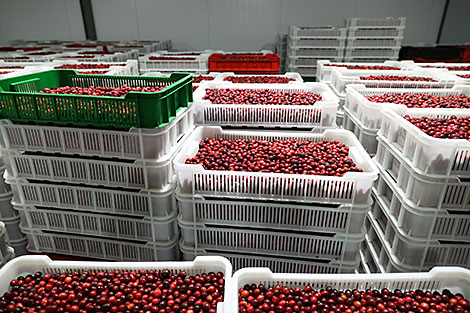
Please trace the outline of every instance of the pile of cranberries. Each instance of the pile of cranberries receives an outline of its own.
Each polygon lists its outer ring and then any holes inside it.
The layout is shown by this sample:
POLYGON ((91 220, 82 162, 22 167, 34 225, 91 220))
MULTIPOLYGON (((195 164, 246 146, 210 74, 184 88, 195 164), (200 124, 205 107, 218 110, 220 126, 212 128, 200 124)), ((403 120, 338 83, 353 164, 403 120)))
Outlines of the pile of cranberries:
POLYGON ((149 57, 149 60, 168 60, 172 61, 187 60, 196 60, 196 58, 192 57, 162 57, 153 56, 149 57))
POLYGON ((470 74, 464 74, 460 75, 456 75, 462 78, 468 79, 469 77, 470 79, 470 74))
POLYGON ((109 68, 112 66, 124 66, 127 64, 92 64, 82 63, 80 64, 66 64, 59 66, 53 67, 56 69, 104 69, 109 68))
POLYGON ((194 75, 193 78, 193 83, 200 83, 202 81, 210 81, 215 79, 216 78, 212 76, 198 75, 194 75))
POLYGON ((200 142, 197 154, 192 158, 186 160, 185 164, 201 164, 205 170, 236 171, 315 175, 342 176, 347 172, 362 172, 348 155, 350 148, 337 141, 322 141, 318 142, 308 141, 301 141, 293 139, 287 140, 275 140, 271 141, 251 139, 228 140, 220 138, 205 138, 200 142))
POLYGON ((224 81, 230 81, 234 83, 268 83, 273 84, 271 83, 280 84, 286 84, 292 81, 295 81, 295 79, 279 76, 229 76, 224 78, 224 81))
POLYGON ((284 91, 280 90, 276 91, 272 90, 252 89, 236 89, 226 88, 224 89, 206 89, 206 93, 203 99, 208 100, 212 103, 221 104, 250 104, 273 105, 312 105, 316 102, 322 100, 321 95, 310 92, 288 91, 284 91))
POLYGON ((9 71, 0 71, 0 75, 7 74, 8 73, 12 73, 9 71))
POLYGON ((87 87, 72 87, 68 86, 49 89, 49 87, 38 93, 55 94, 83 95, 98 96, 124 97, 128 92, 157 92, 161 90, 166 87, 130 87, 126 85, 122 85, 120 88, 108 87, 97 87, 93 86, 87 87))
POLYGON ((165 269, 160 271, 149 270, 133 271, 113 271, 107 272, 77 271, 59 274, 43 274, 39 272, 25 277, 20 277, 10 282, 10 289, 0 299, 0 312, 27 313, 115 313, 119 312, 134 313, 194 313, 201 312, 216 313, 217 302, 223 302, 225 280, 222 272, 189 276, 183 270, 177 274, 165 269))
POLYGON ((38 55, 36 56, 45 55, 50 55, 57 54, 57 52, 47 51, 43 51, 45 52, 40 52, 30 53, 27 55, 38 55))
POLYGON ((438 82, 434 79, 429 77, 415 76, 410 76, 390 75, 371 75, 369 76, 360 76, 361 81, 362 80, 371 80, 375 81, 379 80, 384 81, 414 81, 433 82, 438 82))
POLYGON ((24 66, 0 66, 0 69, 24 69, 24 66))
POLYGON ((78 56, 63 56, 63 58, 75 59, 79 59, 88 58, 88 59, 95 58, 95 56, 91 55, 82 55, 78 56))
POLYGON ((407 115, 403 117, 411 123, 416 126, 428 135, 436 138, 449 139, 465 139, 470 140, 470 116, 460 117, 452 116, 448 118, 440 118, 418 117, 411 117, 407 115))
POLYGON ((113 51, 82 51, 84 52, 79 52, 79 54, 83 54, 96 55, 109 55, 117 53, 113 51))
POLYGON ((79 74, 83 74, 96 75, 101 75, 106 73, 109 71, 78 71, 79 74))
POLYGON ((450 71, 470 71, 470 66, 433 66, 427 65, 429 66, 423 66, 421 67, 428 68, 445 68, 449 70, 450 71))
POLYGON ((463 95, 455 95, 441 96, 429 94, 421 93, 391 93, 389 94, 385 94, 366 96, 366 98, 370 101, 378 103, 390 103, 401 104, 405 105, 410 108, 470 108, 470 97, 463 95))
POLYGON ((20 56, 22 57, 9 57, 3 58, 1 59, 8 60, 26 60, 31 58, 24 56, 20 56))
POLYGON ((282 312, 319 313, 435 313, 468 313, 470 309, 470 302, 460 294, 454 294, 448 290, 443 290, 443 293, 418 290, 404 291, 397 289, 393 291, 387 289, 377 290, 339 290, 329 287, 319 290, 315 290, 310 286, 291 288, 283 286, 267 287, 263 285, 248 284, 239 290, 239 313, 259 313, 263 312, 274 313, 282 312))
POLYGON ((389 66, 375 65, 356 65, 336 64, 324 64, 324 66, 344 67, 348 69, 359 70, 400 70, 400 68, 396 67, 389 66))

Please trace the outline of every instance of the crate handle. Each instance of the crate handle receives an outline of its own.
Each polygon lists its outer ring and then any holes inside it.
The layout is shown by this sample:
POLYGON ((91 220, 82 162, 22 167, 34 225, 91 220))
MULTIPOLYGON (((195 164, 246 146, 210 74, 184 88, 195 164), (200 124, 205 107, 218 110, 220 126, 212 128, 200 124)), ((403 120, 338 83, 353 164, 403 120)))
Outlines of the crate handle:
POLYGON ((10 91, 15 92, 27 92, 31 93, 36 92, 39 90, 39 84, 40 78, 32 78, 32 79, 16 82, 10 84, 10 91))

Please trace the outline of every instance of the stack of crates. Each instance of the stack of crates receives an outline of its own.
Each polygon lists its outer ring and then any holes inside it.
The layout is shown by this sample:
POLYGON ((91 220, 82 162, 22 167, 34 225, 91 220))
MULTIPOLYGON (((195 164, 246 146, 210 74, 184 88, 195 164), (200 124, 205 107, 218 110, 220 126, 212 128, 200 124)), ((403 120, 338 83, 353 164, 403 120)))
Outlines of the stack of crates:
POLYGON ((339 62, 343 61, 344 51, 346 40, 346 28, 339 28, 331 26, 317 27, 300 27, 291 25, 289 27, 286 70, 290 72, 297 72, 303 76, 312 77, 316 76, 317 60, 327 59, 339 62))
POLYGON ((360 261, 359 249, 365 237, 365 219, 371 205, 371 190, 373 182, 377 177, 375 165, 352 133, 344 130, 332 129, 319 133, 291 131, 229 130, 214 126, 198 126, 174 160, 178 188, 176 192, 179 210, 178 222, 181 232, 180 246, 184 259, 190 260, 199 255, 220 255, 228 258, 236 269, 255 266, 268 267, 277 272, 303 272, 328 273, 353 272, 358 268, 360 261), (253 139, 272 141, 293 139, 304 141, 338 140, 350 147, 350 155, 363 172, 347 173, 343 177, 236 171, 215 171, 205 170, 202 165, 186 164, 187 159, 196 156, 201 141, 207 138, 220 138, 228 140, 253 139))
POLYGON ((354 132, 370 155, 375 155, 378 145, 377 134, 382 124, 382 111, 386 108, 394 110, 400 110, 406 108, 406 102, 401 104, 391 103, 381 103, 372 101, 367 97, 394 94, 427 94, 435 96, 470 96, 470 86, 460 85, 455 85, 454 87, 442 89, 442 88, 429 89, 421 88, 366 88, 366 86, 360 84, 354 85, 348 85, 345 108, 346 116, 343 127, 354 132))
POLYGON ((337 125, 343 125, 344 113, 343 107, 344 107, 346 96, 337 92, 336 89, 331 86, 332 75, 333 69, 342 69, 350 71, 363 70, 379 71, 380 70, 393 70, 397 71, 408 68, 413 68, 414 66, 412 61, 387 61, 379 63, 347 62, 332 62, 328 60, 319 60, 317 63, 317 68, 316 81, 319 82, 327 83, 339 99, 339 105, 337 113, 337 125))
POLYGON ((347 39, 344 57, 345 62, 382 62, 388 60, 397 60, 398 58, 405 29, 406 17, 368 18, 359 18, 355 17, 346 19, 347 29, 347 39))
POLYGON ((383 272, 406 272, 427 271, 435 266, 453 266, 470 267, 470 233, 469 196, 470 192, 469 141, 465 139, 446 139, 430 137, 402 116, 435 118, 466 117, 470 115, 467 109, 413 109, 403 108, 395 111, 383 109, 382 126, 378 134, 378 149, 374 160, 380 171, 379 179, 373 189, 374 205, 368 217, 370 227, 367 236, 368 244, 378 269, 383 272))
POLYGON ((280 73, 282 74, 286 72, 286 68, 287 50, 287 44, 288 36, 289 35, 285 34, 278 33, 276 39, 276 48, 275 52, 277 53, 280 58, 280 73))
POLYGON ((108 260, 135 260, 146 261, 179 259, 179 251, 177 247, 179 236, 176 220, 176 208, 174 195, 175 179, 172 162, 193 127, 191 74, 177 73, 167 77, 80 75, 73 70, 52 70, 0 80, 0 125, 2 142, 1 149, 6 165, 6 183, 10 185, 13 195, 12 203, 21 220, 20 228, 27 238, 29 252, 49 253, 108 260), (164 87, 160 91, 153 93, 132 92, 122 97, 109 97, 44 94, 38 92, 44 89, 65 86, 90 86, 119 87, 124 84, 131 86, 164 87))
POLYGON ((141 74, 155 72, 172 73, 170 72, 180 71, 189 72, 197 74, 207 74, 209 71, 208 57, 215 51, 211 50, 197 51, 174 52, 170 52, 166 50, 162 50, 156 52, 147 54, 143 56, 139 57, 139 70, 141 74))

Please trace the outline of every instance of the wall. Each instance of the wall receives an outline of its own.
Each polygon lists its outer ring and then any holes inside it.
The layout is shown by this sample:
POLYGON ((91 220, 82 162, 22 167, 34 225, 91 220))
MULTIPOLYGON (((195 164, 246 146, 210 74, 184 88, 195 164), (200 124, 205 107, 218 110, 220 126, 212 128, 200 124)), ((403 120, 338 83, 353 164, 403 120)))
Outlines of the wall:
POLYGON ((470 12, 470 0, 450 0, 446 18, 444 26, 442 31, 440 43, 443 44, 470 43, 470 20, 468 17, 468 12, 470 12))
POLYGON ((47 40, 51 39, 62 40, 85 40, 85 35, 79 1, 75 0, 0 0, 0 44, 6 44, 10 40, 22 39, 29 40, 47 40))
POLYGON ((444 6, 446 0, 158 0, 92 0, 98 39, 107 40, 144 39, 160 39, 171 38, 176 49, 221 49, 229 51, 244 50, 258 50, 264 48, 272 48, 277 32, 287 32, 288 25, 340 25, 344 23, 344 17, 369 17, 407 16, 404 44, 435 43, 444 6))

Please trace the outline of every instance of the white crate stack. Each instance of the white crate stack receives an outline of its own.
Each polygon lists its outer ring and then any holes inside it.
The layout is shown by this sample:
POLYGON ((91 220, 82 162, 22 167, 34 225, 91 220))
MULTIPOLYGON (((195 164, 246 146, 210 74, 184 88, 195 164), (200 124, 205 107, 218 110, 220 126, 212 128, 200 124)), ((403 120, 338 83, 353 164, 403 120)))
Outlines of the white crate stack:
POLYGON ((176 221, 175 178, 172 163, 174 158, 193 128, 192 106, 179 111, 174 120, 165 126, 153 129, 133 128, 129 130, 112 130, 19 124, 6 120, 0 120, 1 146, 7 170, 6 181, 13 193, 14 214, 20 224, 21 231, 26 235, 29 251, 117 261, 164 261, 177 260, 179 256, 178 242, 179 233, 176 221))
POLYGON ((468 198, 470 187, 468 180, 470 176, 468 153, 470 146, 467 140, 440 139, 429 136, 402 117, 404 116, 419 117, 423 116, 445 118, 452 116, 462 117, 470 115, 469 110, 463 109, 413 109, 396 107, 392 110, 386 109, 381 112, 382 125, 377 135, 378 147, 374 160, 380 170, 379 179, 373 187, 374 206, 368 217, 369 230, 367 236, 368 249, 375 269, 380 272, 407 272, 426 271, 435 266, 453 266, 470 267, 470 220, 468 198))
POLYGON ((280 59, 280 73, 284 73, 286 72, 287 52, 287 47, 288 35, 286 34, 278 33, 276 39, 276 47, 275 52, 279 55, 280 59))
POLYGON ((214 126, 198 126, 175 159, 174 163, 177 176, 177 196, 179 211, 178 221, 182 236, 180 247, 184 259, 190 260, 199 255, 220 255, 228 258, 236 269, 255 266, 268 267, 277 272, 323 272, 328 273, 353 272, 358 268, 360 261, 359 248, 365 237, 364 221, 371 204, 371 188, 377 174, 374 164, 352 133, 343 130, 331 129, 319 134, 310 132, 225 130, 214 126), (201 165, 185 164, 186 160, 197 153, 200 141, 205 138, 244 139, 283 140, 291 139, 316 141, 323 140, 338 140, 350 147, 350 155, 364 173, 346 173, 343 177, 228 171, 211 171, 203 169, 201 165))
POLYGON ((347 31, 347 36, 346 47, 344 57, 344 62, 377 62, 389 60, 397 60, 403 39, 406 21, 406 17, 369 18, 361 18, 355 17, 346 19, 347 31))
POLYGON ((287 56, 286 71, 293 72, 297 72, 301 75, 307 77, 316 77, 317 60, 327 59, 338 62, 343 61, 344 50, 346 39, 346 28, 335 27, 331 26, 317 27, 300 27, 291 25, 289 27, 287 51, 287 56))

